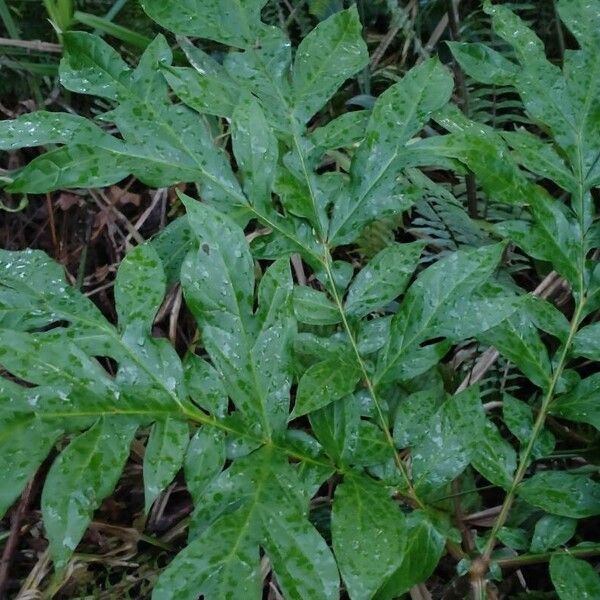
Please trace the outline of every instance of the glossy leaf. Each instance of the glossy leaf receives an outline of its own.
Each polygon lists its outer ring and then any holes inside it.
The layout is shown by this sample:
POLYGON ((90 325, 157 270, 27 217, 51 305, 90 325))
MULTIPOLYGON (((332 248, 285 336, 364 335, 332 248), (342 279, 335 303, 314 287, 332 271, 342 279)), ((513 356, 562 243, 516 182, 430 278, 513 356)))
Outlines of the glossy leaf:
POLYGON ((550 383, 552 371, 547 349, 543 343, 536 328, 530 320, 523 314, 517 314, 481 335, 481 339, 493 346, 507 358, 513 362, 530 380, 543 389, 547 388, 550 383))
MULTIPOLYGON (((8 509, 19 496, 42 462, 49 453, 61 432, 59 423, 47 423, 37 420, 33 415, 4 415, 0 423, 0 515, 4 516, 8 509), (35 436, 35 445, 31 441, 31 436, 35 436)), ((2 393, 2 403, 7 400, 2 393)))
POLYGON ((187 423, 172 419, 156 422, 151 431, 144 456, 143 472, 145 493, 145 509, 147 513, 157 497, 173 479, 182 466, 185 453, 189 440, 189 427, 187 423))
POLYGON ((478 471, 490 482, 506 489, 510 489, 517 465, 517 454, 511 445, 503 438, 498 429, 490 420, 486 421, 484 431, 479 443, 475 448, 472 460, 473 467, 478 471))
POLYGON ((315 147, 326 150, 348 147, 363 140, 370 114, 370 111, 362 110, 343 114, 321 127, 312 132, 311 139, 315 147))
POLYGON ((444 552, 445 538, 434 526, 426 514, 420 511, 414 511, 406 517, 407 536, 401 564, 374 597, 378 600, 391 600, 406 592, 415 585, 425 581, 431 576, 444 552))
POLYGON ((271 193, 278 156, 277 140, 269 125, 259 104, 254 100, 244 100, 236 106, 232 116, 232 138, 234 154, 242 175, 244 191, 252 203, 262 208, 271 205, 271 193))
POLYGON ((393 431, 394 440, 398 448, 405 448, 415 444, 427 433, 429 422, 439 407, 443 399, 443 394, 434 388, 416 392, 400 400, 396 413, 393 431))
POLYGON ((203 491, 220 473, 225 463, 226 453, 225 441, 222 434, 218 431, 200 428, 190 441, 185 454, 184 469, 187 487, 196 503, 200 503, 203 491))
POLYGON ((543 471, 536 474, 522 483, 518 488, 518 493, 521 498, 533 505, 553 514, 577 519, 600 514, 600 485, 585 475, 570 474, 565 472, 553 471, 543 471))
POLYGON ((97 125, 81 116, 68 113, 54 113, 42 111, 23 115, 13 120, 7 120, 0 122, 0 149, 8 151, 25 147, 43 146, 55 144, 77 143, 84 144, 102 140, 106 135, 97 125))
POLYGON ((600 595, 600 577, 593 567, 585 561, 576 558, 566 553, 562 553, 553 555, 550 561, 550 576, 560 599, 561 600, 573 600, 585 598, 593 598, 600 595))
POLYGON ((397 83, 388 89, 376 102, 367 127, 366 137, 357 152, 351 166, 352 193, 341 198, 334 207, 329 234, 329 240, 338 245, 354 241, 362 229, 377 214, 379 218, 398 213, 409 207, 413 200, 398 184, 398 169, 407 164, 410 151, 405 149, 406 144, 427 122, 432 112, 441 107, 448 101, 452 88, 452 80, 447 70, 434 58, 412 69, 397 83))
POLYGON ((260 11, 267 0, 247 0, 243 2, 236 0, 185 0, 178 5, 176 11, 168 4, 155 0, 144 0, 140 3, 150 17, 164 27, 176 33, 208 39, 241 48, 247 47, 261 30, 260 11))
MULTIPOLYGON (((201 113, 230 118, 238 102, 239 88, 228 76, 223 67, 208 57, 207 59, 214 68, 210 70, 196 70, 185 67, 176 67, 168 66, 163 69, 164 77, 173 91, 181 101, 191 108, 201 113)), ((197 48, 194 52, 201 52, 197 48)), ((205 66, 206 60, 201 65, 205 66)))
POLYGON ((356 7, 344 11, 340 11, 318 25, 299 45, 292 70, 292 91, 295 115, 301 123, 309 120, 329 99, 344 81, 354 75, 368 63, 367 48, 361 33, 361 25, 356 7), (327 55, 327 60, 322 59, 327 55))
POLYGON ((413 475, 416 489, 425 494, 437 490, 454 479, 467 467, 484 434, 485 418, 477 386, 474 386, 446 400, 429 421, 426 435, 411 450, 413 475))
POLYGON ((330 300, 324 292, 319 291, 307 286, 298 286, 294 288, 293 296, 294 310, 298 322, 313 325, 329 325, 341 322, 341 316, 337 306, 330 300))
POLYGON ((553 515, 545 515, 536 523, 530 548, 530 552, 537 553, 545 552, 567 543, 574 536, 577 525, 577 520, 575 519, 553 515))
MULTIPOLYGON (((519 400, 506 393, 503 398, 503 413, 505 424, 514 436, 520 441, 523 446, 527 445, 532 433, 534 425, 534 416, 532 408, 524 402, 519 400)), ((554 437, 550 431, 542 430, 534 443, 532 453, 535 458, 541 458, 550 454, 554 448, 554 437)))
POLYGON ((125 462, 129 454, 129 447, 137 426, 124 420, 107 420, 101 419, 90 429, 73 440, 66 450, 62 452, 50 469, 42 495, 42 510, 49 546, 50 555, 57 567, 64 568, 90 523, 94 510, 98 508, 102 500, 112 492, 120 476, 125 462))
POLYGON ((130 252, 122 262, 117 273, 115 285, 115 300, 120 326, 124 327, 137 320, 142 320, 148 331, 151 329, 156 313, 163 301, 166 291, 166 284, 164 271, 159 257, 155 250, 149 245, 141 245, 130 252))
POLYGON ((550 408, 550 412, 555 415, 576 422, 588 423, 600 430, 600 374, 594 374, 582 380, 571 390, 567 394, 560 396, 554 400, 550 408))
POLYGON ((467 75, 482 83, 502 86, 511 85, 514 81, 518 67, 512 62, 496 51, 483 44, 475 43, 448 42, 453 56, 467 75))
POLYGON ((158 598, 196 598, 200 593, 213 597, 220 593, 236 596, 241 593, 250 598, 260 598, 258 544, 265 548, 283 592, 293 598, 316 597, 332 600, 337 600, 339 592, 339 578, 333 557, 323 540, 304 516, 304 500, 293 469, 270 449, 264 448, 243 459, 239 459, 208 486, 194 516, 196 534, 189 545, 178 555, 161 576, 153 595, 158 598))
POLYGON ((98 37, 87 33, 79 32, 66 32, 62 39, 66 52, 61 62, 60 71, 61 83, 68 89, 98 96, 113 100, 121 99, 125 96, 124 91, 131 79, 131 70, 116 51, 98 37))
POLYGON ((575 356, 583 356, 595 360, 600 360, 600 346, 599 342, 600 330, 600 323, 594 323, 581 329, 576 335, 573 341, 573 352, 575 356))
POLYGON ((312 428, 318 440, 326 450, 328 454, 341 464, 352 458, 356 450, 358 442, 360 421, 360 411, 358 403, 352 398, 342 398, 317 411, 312 412, 309 417, 312 428))
MULTIPOLYGON (((418 345, 426 339, 436 338, 438 332, 433 324, 443 316, 451 312, 458 300, 463 300, 490 277, 500 261, 502 246, 490 246, 477 249, 464 250, 445 257, 421 273, 409 289, 399 311, 392 320, 390 340, 380 353, 377 380, 388 378, 403 368, 403 361, 418 350, 418 345)), ((460 323, 458 323, 453 338, 460 338, 460 323)))
POLYGON ((332 530, 333 546, 339 567, 349 595, 352 600, 368 599, 372 597, 386 579, 391 576, 400 565, 404 557, 407 534, 407 529, 404 516, 389 496, 385 489, 367 480, 352 477, 346 479, 336 489, 332 512, 332 530))
POLYGON ((347 356, 337 356, 334 358, 325 360, 314 365, 308 369, 299 381, 294 409, 290 418, 295 418, 324 407, 331 403, 352 393, 360 378, 360 371, 358 365, 347 356))
POLYGON ((382 250, 357 274, 349 289, 345 304, 345 311, 351 316, 359 318, 383 307, 401 294, 404 290, 417 265, 422 249, 422 243, 396 244, 382 250))
POLYGON ((291 384, 287 372, 289 323, 284 319, 263 330, 252 344, 250 335, 255 332, 256 319, 253 314, 254 290, 254 267, 247 242, 241 229, 227 217, 210 208, 187 198, 188 217, 191 226, 199 241, 199 250, 189 254, 182 268, 182 284, 188 305, 202 327, 204 342, 216 368, 222 376, 226 390, 241 411, 254 417, 265 432, 282 427, 287 417, 289 398, 286 392, 291 384))

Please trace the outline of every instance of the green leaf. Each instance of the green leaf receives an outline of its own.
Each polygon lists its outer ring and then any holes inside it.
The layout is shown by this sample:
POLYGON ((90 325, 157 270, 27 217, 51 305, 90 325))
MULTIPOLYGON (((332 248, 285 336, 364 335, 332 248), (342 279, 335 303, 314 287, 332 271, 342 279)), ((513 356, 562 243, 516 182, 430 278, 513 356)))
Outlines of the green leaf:
POLYGON ((249 537, 246 524, 238 513, 225 515, 210 526, 197 538, 176 556, 170 564, 161 574, 152 594, 153 600, 195 600, 201 595, 211 598, 225 597, 229 595, 234 598, 238 595, 249 600, 260 600, 262 584, 260 576, 258 548, 249 537))
POLYGON ((357 274, 349 289, 345 304, 345 309, 348 315, 360 318, 385 306, 403 292, 417 266, 419 258, 423 248, 423 244, 419 242, 409 244, 395 244, 383 249, 357 274))
POLYGON ((268 536, 265 542, 265 550, 269 557, 281 589, 287 598, 320 598, 335 600, 339 597, 339 577, 336 563, 327 545, 314 528, 305 520, 293 515, 275 516, 262 513, 263 527, 268 528, 268 536))
POLYGON ((351 77, 368 64, 368 50, 362 36, 358 10, 354 6, 348 10, 339 12, 322 22, 302 40, 297 50, 292 72, 292 91, 295 117, 303 123, 309 120, 333 95, 344 81, 351 77), (328 60, 322 60, 325 55, 328 60))
POLYGON ((145 498, 145 510, 147 514, 161 492, 170 484, 182 465, 189 439, 189 427, 186 422, 169 418, 156 422, 152 428, 144 456, 143 471, 145 498))
MULTIPOLYGON (((77 144, 50 151, 36 158, 20 171, 7 187, 8 191, 15 193, 27 193, 38 194, 59 189, 80 188, 101 188, 117 182, 125 178, 132 170, 128 161, 122 159, 123 152, 121 148, 103 148, 99 146, 94 147, 77 144)), ((116 146, 120 143, 111 137, 108 145, 116 146)))
POLYGON ((443 400, 443 394, 438 389, 432 388, 412 393, 407 397, 400 400, 396 413, 394 422, 393 433, 394 442, 398 448, 406 448, 417 443, 428 432, 428 424, 443 400))
POLYGON ((359 433, 360 415, 359 403, 352 398, 343 398, 330 404, 319 410, 312 412, 309 417, 313 432, 328 454, 339 463, 345 462, 353 456, 357 446, 359 433))
POLYGON ((288 415, 290 379, 289 374, 289 337, 292 329, 287 308, 291 285, 289 268, 285 268, 279 277, 287 282, 280 291, 286 291, 285 297, 272 297, 278 319, 265 320, 264 314, 257 317, 253 314, 254 300, 254 266, 247 241, 241 228, 228 217, 207 206, 184 196, 190 225, 198 239, 200 249, 189 254, 182 267, 181 280, 187 304, 202 328, 204 345, 222 379, 228 394, 239 409, 268 434, 284 427, 288 415), (257 324, 263 321, 262 330, 257 330, 257 324))
POLYGON ((224 61, 224 66, 230 77, 236 81, 238 85, 248 90, 258 98, 267 118, 273 126, 282 131, 289 133, 290 125, 291 105, 290 94, 289 71, 292 60, 291 45, 289 40, 284 32, 276 28, 270 28, 261 35, 259 45, 242 53, 238 52, 229 52, 224 61))
POLYGON ((60 77, 62 85, 70 90, 102 97, 111 100, 122 100, 125 95, 123 90, 129 83, 131 76, 131 70, 116 51, 99 37, 85 32, 65 32, 62 37, 65 53, 60 65, 60 77))
POLYGON ((405 593, 413 586, 428 580, 436 568, 443 554, 445 545, 445 538, 433 525, 426 513, 419 511, 413 511, 406 518, 407 535, 401 564, 375 596, 375 600, 392 600, 405 593))
POLYGON ((546 347, 543 343, 536 328, 526 315, 517 313, 497 326, 485 332, 479 336, 484 342, 495 347, 500 353, 511 361, 534 383, 543 389, 547 389, 550 384, 552 373, 552 368, 546 347))
POLYGON ((185 196, 183 200, 186 207, 190 227, 198 239, 199 249, 190 253, 183 263, 181 277, 186 301, 190 309, 201 325, 217 327, 237 337, 250 323, 253 310, 254 282, 254 266, 247 242, 243 232, 233 221, 213 208, 185 196))
POLYGON ((410 151, 405 145, 427 122, 431 114, 446 104, 452 91, 453 81, 448 71, 435 59, 431 59, 412 69, 397 83, 384 92, 375 104, 366 132, 366 138, 359 148, 352 162, 351 171, 351 194, 344 195, 334 206, 328 238, 335 246, 348 243, 356 239, 365 225, 376 217, 380 219, 400 212, 409 207, 413 200, 410 195, 398 185, 398 172, 401 167, 408 166, 410 151))
POLYGON ((361 376, 360 368, 350 356, 339 355, 334 358, 325 360, 312 366, 307 370, 299 381, 294 409, 289 419, 296 418, 324 407, 331 403, 352 393, 361 376))
POLYGON ((568 337, 570 327, 569 322, 563 313, 557 309, 554 305, 540 297, 529 294, 522 299, 521 306, 529 319, 541 330, 551 334, 565 344, 568 337))
POLYGON ((266 270, 260 281, 258 289, 258 295, 259 305, 255 315, 260 330, 263 331, 267 328, 272 326, 283 319, 287 319, 290 315, 290 308, 293 290, 293 282, 291 274, 289 260, 285 258, 276 261, 266 270))
POLYGON ((517 454, 511 445, 503 438, 498 429, 491 421, 486 420, 484 431, 479 443, 476 447, 472 459, 472 465, 478 471, 489 481, 494 484, 508 490, 512 484, 513 478, 517 465, 517 454))
POLYGON ((352 600, 370 599, 388 577, 392 575, 402 562, 407 536, 407 530, 403 514, 384 488, 365 478, 347 477, 336 489, 333 505, 331 525, 334 551, 348 594, 352 600))
POLYGON ((579 330, 573 340, 572 351, 575 356, 581 356, 595 360, 600 360, 600 323, 594 323, 579 330))
POLYGON ((226 457, 225 439, 220 431, 204 427, 198 430, 190 441, 185 455, 184 470, 187 487, 196 505, 202 502, 202 494, 208 485, 219 475, 225 463, 226 457))
MULTIPOLYGON (((103 120, 114 120, 125 142, 107 135, 100 146, 70 146, 51 153, 57 166, 42 164, 34 172, 47 187, 62 182, 64 187, 80 187, 105 185, 119 181, 128 173, 132 173, 148 185, 162 187, 185 181, 202 181, 204 196, 210 200, 217 199, 230 206, 245 206, 247 202, 222 152, 216 148, 204 123, 199 120, 197 114, 180 105, 171 105, 168 95, 168 87, 162 72, 171 60, 171 51, 164 37, 159 35, 147 48, 134 71, 125 71, 123 76, 118 71, 107 69, 105 56, 115 51, 98 37, 83 32, 69 32, 63 68, 65 86, 74 91, 94 94, 97 90, 87 82, 99 81, 97 87, 103 89, 108 97, 121 100, 116 109, 103 115, 103 120), (76 174, 70 172, 77 163, 73 154, 90 155, 87 171, 83 168, 76 174)), ((26 181, 21 173, 15 184, 25 191, 38 183, 26 181)), ((47 162, 51 158, 39 157, 47 162)))
POLYGON ((313 325, 330 325, 339 323, 341 320, 341 316, 337 306, 332 302, 324 292, 319 291, 307 286, 295 286, 293 294, 294 311, 298 322, 313 325))
POLYGON ((507 86, 511 85, 514 81, 518 66, 493 49, 483 44, 479 43, 447 42, 453 56, 468 76, 481 83, 490 85, 507 86))
POLYGON ((27 250, 23 252, 15 252, 0 250, 0 321, 4 327, 28 331, 46 327, 61 321, 67 321, 70 325, 69 329, 82 347, 98 356, 109 354, 107 345, 114 350, 109 338, 116 335, 114 328, 108 323, 100 311, 89 299, 67 284, 63 268, 40 250, 27 250), (88 344, 82 344, 83 337, 87 340, 88 344))
POLYGON ((370 111, 365 110, 361 110, 342 114, 323 126, 316 129, 310 134, 310 138, 314 146, 325 151, 330 150, 349 147, 361 141, 365 137, 365 133, 370 115, 370 111))
POLYGON ((187 45, 181 44, 191 64, 196 68, 164 66, 163 71, 165 79, 178 98, 191 108, 203 114, 215 115, 219 117, 230 118, 239 100, 240 90, 221 65, 201 50, 196 48, 188 40, 187 45))
POLYGON ((561 0, 558 4, 558 12, 562 21, 566 24, 577 40, 581 47, 591 52, 596 52, 600 44, 600 15, 594 2, 589 0, 561 0))
POLYGON ((184 361, 184 374, 186 387, 191 399, 208 412, 220 417, 224 417, 227 411, 228 400, 227 393, 224 387, 222 379, 214 367, 209 363, 203 359, 193 354, 188 354, 184 361))
MULTIPOLYGON (((46 458, 60 434, 60 425, 56 423, 46 423, 37 419, 33 415, 27 414, 10 415, 2 415, 0 422, 0 515, 3 517, 12 504, 19 496, 30 479, 34 476, 42 461, 46 458)), ((3 406, 7 399, 1 394, 1 401, 3 406)))
POLYGON ((573 191, 577 183, 568 167, 553 147, 536 136, 524 130, 512 132, 504 132, 502 135, 512 149, 514 158, 527 169, 538 176, 552 180, 566 190, 573 191))
POLYGON ((54 336, 52 332, 48 333, 32 334, 7 330, 0 330, 0 364, 14 375, 32 384, 53 386, 57 393, 62 390, 64 396, 69 396, 73 399, 90 404, 97 403, 107 405, 114 404, 118 394, 117 387, 97 361, 89 357, 70 341, 54 336))
POLYGON ((173 10, 173 6, 157 0, 142 0, 141 5, 148 15, 159 24, 175 33, 208 39, 225 44, 240 48, 245 48, 252 44, 263 26, 260 20, 260 11, 267 0, 185 0, 179 3, 177 10, 173 10))
POLYGON ((122 419, 111 420, 101 419, 90 429, 73 440, 54 462, 48 474, 42 495, 42 512, 49 544, 50 555, 57 568, 64 568, 89 525, 94 511, 113 490, 129 455, 129 447, 138 426, 122 419))
POLYGON ((137 320, 144 322, 146 329, 150 331, 156 314, 162 303, 166 292, 166 280, 164 270, 158 255, 151 245, 145 244, 137 247, 128 253, 119 266, 115 283, 115 300, 119 323, 122 328, 137 320))
POLYGON ((600 577, 593 567, 588 563, 582 560, 575 558, 567 553, 554 554, 550 561, 550 576, 560 600, 579 600, 585 598, 592 598, 600 596, 600 577))
MULTIPOLYGON (((504 421, 509 430, 520 442, 523 447, 527 446, 530 438, 532 436, 534 424, 534 417, 532 408, 524 402, 519 400, 508 394, 504 394, 503 399, 503 413, 504 421)), ((542 458, 549 455, 553 451, 555 443, 554 437, 550 431, 542 430, 535 441, 532 451, 533 458, 542 458)))
POLYGON ((359 326, 359 330, 357 336, 357 348, 362 357, 376 352, 382 348, 389 338, 391 321, 391 315, 386 317, 376 318, 369 321, 362 321, 359 326))
POLYGON ((413 477, 415 488, 420 494, 431 494, 456 478, 469 464, 484 434, 485 418, 478 387, 473 386, 445 401, 429 421, 426 435, 411 449, 413 477))
POLYGON ((495 230, 502 235, 511 239, 526 252, 534 258, 548 262, 576 288, 580 286, 579 272, 580 268, 578 240, 582 239, 579 226, 563 206, 538 188, 532 188, 531 192, 532 210, 534 217, 534 221, 519 220, 515 221, 507 220, 496 225, 495 230))
POLYGON ((238 166, 241 172, 244 192, 254 205, 264 210, 271 205, 271 194, 278 157, 278 149, 277 140, 268 123, 260 106, 255 99, 244 99, 236 106, 232 118, 232 135, 233 149, 238 166))
POLYGON ((61 144, 74 143, 87 144, 102 140, 106 135, 100 128, 91 121, 83 117, 68 113, 54 113, 43 111, 25 114, 13 120, 5 120, 0 122, 0 149, 9 151, 25 147, 44 146, 55 144, 61 144))
POLYGON ((304 496, 295 472, 285 458, 266 447, 238 460, 211 482, 203 494, 194 516, 193 529, 196 533, 191 542, 173 561, 161 575, 153 595, 160 599, 193 599, 203 594, 209 598, 224 596, 260 599, 259 557, 258 544, 262 546, 270 560, 278 582, 287 598, 322 598, 326 600, 337 600, 339 593, 339 578, 333 557, 326 544, 306 518, 304 496))
POLYGON ((542 509, 552 514, 576 519, 600 515, 600 485, 585 475, 571 474, 567 472, 551 471, 543 471, 536 474, 519 485, 517 489, 520 497, 529 503, 542 509))
MULTIPOLYGON (((404 367, 403 363, 409 356, 417 351, 419 343, 439 336, 434 323, 438 322, 445 327, 443 318, 447 316, 451 317, 457 303, 468 299, 470 294, 490 277, 498 265, 503 249, 500 245, 464 250, 451 254, 438 261, 420 274, 409 289, 399 310, 392 320, 390 340, 380 353, 376 377, 377 382, 391 379, 396 373, 404 367)), ((460 324, 457 324, 453 337, 460 338, 460 324)), ((469 334, 473 334, 472 324, 467 322, 469 334)))
POLYGON ((499 541, 511 550, 515 551, 520 550, 525 550, 528 546, 528 535, 527 531, 521 528, 503 526, 498 532, 498 537, 499 541))
MULTIPOLYGON (((359 421, 357 445, 356 443, 356 448, 349 460, 351 464, 365 467, 374 466, 380 466, 389 461, 391 462, 392 449, 387 437, 382 430, 380 426, 371 421, 363 419, 359 421)), ((393 473, 398 474, 395 466, 393 473)))
POLYGON ((575 422, 588 423, 592 425, 600 431, 600 374, 594 374, 577 383, 577 385, 566 394, 558 397, 552 402, 549 413, 575 422))
POLYGON ((577 525, 577 520, 571 518, 553 515, 544 515, 535 525, 533 536, 531 543, 530 550, 533 553, 542 553, 567 543, 572 538, 575 533, 577 525))

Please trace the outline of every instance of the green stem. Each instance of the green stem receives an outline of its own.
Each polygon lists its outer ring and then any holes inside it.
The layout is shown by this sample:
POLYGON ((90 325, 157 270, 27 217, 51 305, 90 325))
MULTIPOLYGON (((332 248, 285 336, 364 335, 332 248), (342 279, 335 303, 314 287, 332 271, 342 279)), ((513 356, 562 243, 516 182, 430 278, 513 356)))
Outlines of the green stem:
POLYGON ((328 254, 323 263, 328 278, 330 282, 331 292, 335 303, 338 309, 344 329, 348 337, 367 388, 375 406, 379 421, 387 442, 391 449, 393 454, 394 460, 405 482, 408 492, 408 497, 416 503, 420 508, 424 508, 424 504, 418 497, 406 468, 396 449, 392 435, 390 434, 389 427, 377 396, 374 385, 359 351, 356 339, 347 319, 342 300, 337 290, 334 277, 331 268, 332 255, 328 254))
POLYGON ((593 545, 585 547, 565 548, 566 549, 550 552, 533 554, 529 554, 508 558, 499 559, 495 562, 502 568, 508 569, 511 568, 519 568, 526 565, 537 564, 549 561, 553 555, 560 554, 568 554, 574 557, 583 557, 594 556, 600 554, 600 545, 593 545))
POLYGON ((585 302, 583 297, 578 303, 572 319, 568 337, 562 350, 547 391, 544 397, 525 450, 521 455, 519 465, 514 477, 510 488, 501 508, 500 512, 493 527, 489 538, 481 557, 486 565, 488 564, 495 545, 498 532, 505 524, 515 499, 517 490, 524 477, 528 467, 535 443, 543 428, 550 405, 553 399, 556 387, 565 367, 571 344, 580 324, 585 302))

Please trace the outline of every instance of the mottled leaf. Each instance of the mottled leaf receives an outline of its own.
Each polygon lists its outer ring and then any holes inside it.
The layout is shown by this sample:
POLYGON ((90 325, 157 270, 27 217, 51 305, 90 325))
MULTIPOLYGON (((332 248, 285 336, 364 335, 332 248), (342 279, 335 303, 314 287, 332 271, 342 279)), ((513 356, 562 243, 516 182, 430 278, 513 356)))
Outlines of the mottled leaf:
POLYGON ((560 600, 572 600, 591 599, 595 597, 600 597, 600 577, 596 571, 590 564, 583 560, 578 559, 566 553, 554 554, 550 561, 550 576, 560 600))
POLYGON ((588 423, 600 430, 600 374, 594 374, 582 380, 572 389, 567 394, 560 396, 553 401, 550 407, 550 413, 555 415, 575 422, 588 423))
POLYGON ((521 483, 517 489, 519 496, 526 501, 552 514, 578 519, 593 516, 600 515, 600 485, 585 475, 573 474, 557 471, 541 471, 521 483))
POLYGON ((416 268, 423 246, 420 242, 409 244, 395 244, 380 251, 356 276, 349 289, 345 304, 345 310, 351 316, 359 318, 383 307, 401 294, 404 290, 416 268))
POLYGON ((149 332, 151 328, 156 314, 163 301, 166 291, 166 283, 164 271, 159 256, 151 245, 144 244, 129 252, 119 266, 115 283, 115 301, 120 326, 124 327, 137 320, 142 321, 149 332))
POLYGON ((168 418, 154 424, 151 431, 144 456, 143 471, 145 498, 145 509, 147 514, 158 496, 174 478, 182 466, 185 453, 189 440, 189 427, 186 422, 168 418))
POLYGON ((342 319, 337 306, 328 297, 324 292, 319 291, 307 286, 295 286, 293 294, 294 311, 298 322, 313 325, 329 325, 339 323, 342 319))
POLYGON ((255 37, 261 30, 260 11, 267 0, 184 0, 178 3, 175 11, 170 4, 156 0, 142 0, 141 5, 150 17, 164 27, 176 33, 186 35, 208 39, 241 48, 245 48, 254 42, 255 37))
POLYGON ((290 418, 295 418, 324 407, 331 403, 352 393, 361 375, 360 369, 354 360, 347 356, 338 355, 334 358, 325 360, 312 366, 307 370, 299 381, 295 406, 290 418))
POLYGON ((385 488, 367 479, 348 476, 336 489, 332 512, 332 530, 333 546, 339 567, 349 595, 352 600, 370 599, 382 584, 400 565, 404 557, 407 534, 407 529, 404 516, 397 505, 393 502, 385 488))
POLYGON ((530 548, 530 552, 537 553, 546 552, 566 543, 574 536, 577 525, 577 520, 572 518, 553 515, 544 515, 544 516, 536 522, 530 548))
POLYGON ((322 22, 302 40, 297 50, 292 72, 292 90, 295 116, 303 123, 311 118, 330 98, 344 81, 354 75, 368 63, 368 51, 361 32, 361 25, 356 7, 344 11, 341 11, 322 22))
POLYGON ((52 465, 45 483, 42 495, 42 512, 49 543, 50 556, 58 568, 64 568, 85 532, 92 518, 93 513, 99 506, 103 499, 113 491, 129 454, 129 447, 137 426, 123 419, 110 420, 101 419, 90 429, 73 440, 52 465))

